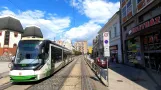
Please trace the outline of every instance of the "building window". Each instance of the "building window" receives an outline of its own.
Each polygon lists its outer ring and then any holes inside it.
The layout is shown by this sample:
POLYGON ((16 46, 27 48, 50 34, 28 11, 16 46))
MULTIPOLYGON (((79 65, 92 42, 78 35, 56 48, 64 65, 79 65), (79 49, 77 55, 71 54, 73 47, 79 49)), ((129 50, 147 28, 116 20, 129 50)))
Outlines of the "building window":
POLYGON ((2 30, 0 33, 0 37, 2 34, 2 30))
POLYGON ((109 31, 109 35, 111 39, 111 31, 109 31))
POLYGON ((126 5, 122 10, 122 18, 126 17, 126 5))
POLYGON ((143 0, 137 0, 137 4, 138 4, 143 0))
POLYGON ((124 31, 128 30, 127 29, 126 25, 124 28, 123 26, 124 31))
POLYGON ((5 34, 4 45, 9 45, 9 41, 10 33, 9 31, 5 31, 5 34))
POLYGON ((118 36, 117 35, 117 31, 115 30, 117 30, 115 25, 114 28, 114 37, 118 36))
POLYGON ((126 0, 121 0, 123 4, 123 2, 126 0))
POLYGON ((143 38, 144 42, 143 41, 144 49, 144 54, 145 66, 151 69, 153 69, 158 70, 159 66, 160 63, 161 65, 161 57, 159 52, 156 53, 156 51, 157 51, 161 50, 161 36, 160 38, 161 35, 160 34, 161 32, 154 32, 154 33, 144 36, 144 40, 143 38))
POLYGON ((127 4, 127 9, 131 4, 131 0, 129 0, 129 2, 127 4))
POLYGON ((127 14, 129 14, 132 10, 132 5, 131 0, 129 0, 129 2, 127 4, 127 14))
POLYGON ((15 37, 18 37, 18 33, 16 31, 14 34, 15 37))
POLYGON ((118 28, 116 28, 116 36, 120 36, 120 29, 118 28))
POLYGON ((139 23, 143 22, 143 16, 141 16, 137 19, 139 19, 139 23))
POLYGON ((12 45, 15 47, 17 47, 17 44, 12 45))

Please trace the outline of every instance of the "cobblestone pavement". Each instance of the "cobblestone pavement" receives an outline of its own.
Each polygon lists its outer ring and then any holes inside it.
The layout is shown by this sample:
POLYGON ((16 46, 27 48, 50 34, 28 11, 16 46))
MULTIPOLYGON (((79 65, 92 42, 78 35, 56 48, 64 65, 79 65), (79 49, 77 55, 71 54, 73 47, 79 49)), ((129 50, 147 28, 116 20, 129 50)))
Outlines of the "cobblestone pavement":
MULTIPOLYGON (((36 82, 26 83, 14 83, 10 85, 12 86, 7 87, 5 90, 38 90, 61 90, 59 89, 66 90, 108 90, 108 88, 102 84, 89 67, 84 60, 84 58, 83 56, 79 56, 75 58, 74 61, 69 64, 65 67, 63 68, 52 76, 44 79, 40 81, 36 82)), ((2 82, 3 84, 9 82, 8 77, 0 79, 5 79, 6 82, 2 82)))
POLYGON ((101 83, 101 82, 90 68, 86 62, 85 63, 84 57, 83 57, 79 58, 79 59, 72 70, 68 77, 64 83, 62 88, 60 89, 63 90, 108 90, 108 87, 107 87, 101 83))
POLYGON ((75 59, 73 62, 65 67, 57 73, 51 77, 50 77, 39 83, 34 85, 30 88, 27 90, 58 90, 62 87, 63 83, 66 79, 74 66, 77 60, 75 59))
POLYGON ((6 72, 10 70, 8 66, 9 64, 9 62, 0 62, 0 74, 6 72))
POLYGON ((80 65, 81 60, 80 57, 79 59, 76 63, 69 75, 67 79, 65 81, 61 89, 62 90, 81 90, 81 69, 80 71, 81 63, 80 65))
POLYGON ((0 62, 7 62, 11 61, 11 59, 13 56, 6 53, 1 56, 0 57, 0 62))

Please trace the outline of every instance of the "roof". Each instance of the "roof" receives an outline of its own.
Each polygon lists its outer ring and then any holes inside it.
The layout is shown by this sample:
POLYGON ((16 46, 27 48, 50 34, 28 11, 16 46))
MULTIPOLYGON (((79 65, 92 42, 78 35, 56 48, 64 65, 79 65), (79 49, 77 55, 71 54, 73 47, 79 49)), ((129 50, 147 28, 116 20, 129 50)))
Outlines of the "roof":
POLYGON ((4 17, 0 17, 0 30, 4 30, 5 29, 17 32, 22 33, 23 33, 23 28, 20 21, 17 19, 11 16, 2 16, 4 17))
POLYGON ((20 40, 45 40, 42 38, 34 38, 28 37, 30 38, 26 37, 24 37, 20 40))
POLYGON ((67 48, 58 44, 53 41, 49 40, 46 39, 46 40, 43 41, 48 41, 53 44, 57 46, 67 50, 68 51, 72 51, 67 48))
POLYGON ((22 36, 23 37, 27 37, 32 36, 36 37, 43 38, 43 35, 40 28, 36 26, 28 26, 30 27, 26 27, 22 36))

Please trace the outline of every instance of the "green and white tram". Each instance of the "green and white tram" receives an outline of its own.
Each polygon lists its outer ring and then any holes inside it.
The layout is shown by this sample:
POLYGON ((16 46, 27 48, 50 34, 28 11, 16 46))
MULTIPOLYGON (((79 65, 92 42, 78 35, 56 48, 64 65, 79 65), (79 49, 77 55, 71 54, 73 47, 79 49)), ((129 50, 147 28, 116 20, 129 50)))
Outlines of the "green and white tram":
POLYGON ((53 74, 56 71, 63 67, 67 64, 72 61, 72 52, 66 48, 59 45, 49 40, 44 40, 40 38, 34 38, 28 39, 30 38, 25 39, 25 38, 19 42, 17 50, 16 55, 12 63, 12 66, 9 74, 10 76, 10 80, 13 82, 21 82, 36 81, 49 76, 53 74))

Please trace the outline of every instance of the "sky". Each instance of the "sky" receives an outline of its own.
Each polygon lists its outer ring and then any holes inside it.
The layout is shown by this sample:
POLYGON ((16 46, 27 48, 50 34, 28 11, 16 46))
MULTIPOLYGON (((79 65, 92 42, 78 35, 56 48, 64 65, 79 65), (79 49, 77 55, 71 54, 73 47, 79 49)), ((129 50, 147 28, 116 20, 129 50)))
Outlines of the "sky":
POLYGON ((120 4, 119 0, 1 0, 0 7, 0 16, 9 15, 10 15, 18 19, 19 19, 24 29, 26 26, 35 25, 40 27, 42 32, 45 39, 56 40, 64 40, 68 39, 72 40, 72 42, 83 40, 87 40, 88 41, 88 45, 92 45, 92 41, 96 36, 98 32, 108 21, 115 13, 119 10, 120 4))

